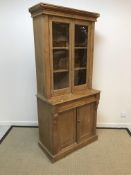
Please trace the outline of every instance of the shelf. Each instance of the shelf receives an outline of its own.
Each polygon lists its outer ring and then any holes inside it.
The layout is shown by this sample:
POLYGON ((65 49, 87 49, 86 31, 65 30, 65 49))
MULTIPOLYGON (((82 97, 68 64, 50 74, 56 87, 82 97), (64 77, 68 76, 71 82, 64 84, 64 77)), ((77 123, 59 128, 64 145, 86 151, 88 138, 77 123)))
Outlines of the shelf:
POLYGON ((85 70, 87 68, 85 67, 78 67, 74 69, 76 70, 74 71, 81 70, 85 70))
POLYGON ((76 49, 87 49, 87 47, 73 47, 76 49))
POLYGON ((53 38, 53 47, 68 47, 69 43, 70 42, 65 40, 61 41, 56 40, 56 42, 53 38))
POLYGON ((53 50, 61 50, 65 49, 68 50, 70 48, 68 47, 52 47, 53 50))
POLYGON ((53 73, 58 73, 65 72, 69 72, 69 70, 67 69, 57 69, 59 70, 54 70, 53 73))

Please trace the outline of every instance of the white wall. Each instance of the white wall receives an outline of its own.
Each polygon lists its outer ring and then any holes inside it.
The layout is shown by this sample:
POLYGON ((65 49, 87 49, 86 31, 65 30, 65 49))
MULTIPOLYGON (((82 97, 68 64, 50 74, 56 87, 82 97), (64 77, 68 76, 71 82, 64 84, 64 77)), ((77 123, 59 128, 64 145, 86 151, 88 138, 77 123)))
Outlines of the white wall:
MULTIPOLYGON (((95 39, 94 68, 93 83, 93 87, 101 90, 101 98, 98 113, 98 123, 102 126, 118 126, 122 125, 125 126, 131 124, 131 65, 131 19, 131 0, 102 0, 100 1, 96 0, 92 1, 88 0, 77 0, 73 1, 65 0, 45 0, 44 2, 66 6, 90 11, 99 12, 101 16, 96 24, 95 39), (121 119, 120 117, 121 112, 127 112, 127 119, 121 119)), ((37 123, 36 95, 36 84, 35 63, 34 50, 33 31, 32 20, 28 11, 28 8, 35 4, 41 2, 37 0, 24 1, 18 0, 8 1, 10 0, 1 0, 0 3, 0 124, 5 124, 9 123, 14 124, 28 125, 37 123)))

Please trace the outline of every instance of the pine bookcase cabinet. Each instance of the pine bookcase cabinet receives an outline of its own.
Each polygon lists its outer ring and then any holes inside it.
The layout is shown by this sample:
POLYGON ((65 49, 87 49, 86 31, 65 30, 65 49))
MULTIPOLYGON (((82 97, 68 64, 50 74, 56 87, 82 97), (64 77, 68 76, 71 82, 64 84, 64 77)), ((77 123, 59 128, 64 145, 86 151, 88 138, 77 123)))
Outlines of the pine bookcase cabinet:
POLYGON ((43 3, 39 3, 28 10, 33 18, 34 38, 35 46, 36 70, 37 78, 37 100, 38 110, 39 132, 39 145, 53 162, 82 147, 98 139, 96 133, 96 126, 97 108, 99 101, 100 91, 92 89, 92 79, 93 59, 94 37, 94 30, 95 22, 99 14, 95 13, 57 6, 43 3))

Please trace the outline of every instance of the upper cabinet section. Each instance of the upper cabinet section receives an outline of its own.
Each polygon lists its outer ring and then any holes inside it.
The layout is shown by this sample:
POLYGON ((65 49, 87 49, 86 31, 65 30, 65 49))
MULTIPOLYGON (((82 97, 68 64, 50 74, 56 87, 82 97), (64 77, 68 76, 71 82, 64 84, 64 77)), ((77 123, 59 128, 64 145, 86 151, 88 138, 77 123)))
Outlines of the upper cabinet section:
POLYGON ((95 22, 100 14, 91 12, 73 9, 68 8, 49 4, 40 3, 34 6, 29 9, 33 18, 34 31, 35 45, 36 63, 37 81, 38 93, 45 97, 49 97, 60 94, 64 95, 66 93, 75 93, 76 91, 80 91, 84 89, 92 89, 92 78, 93 56, 93 48, 94 32, 94 28, 95 22))

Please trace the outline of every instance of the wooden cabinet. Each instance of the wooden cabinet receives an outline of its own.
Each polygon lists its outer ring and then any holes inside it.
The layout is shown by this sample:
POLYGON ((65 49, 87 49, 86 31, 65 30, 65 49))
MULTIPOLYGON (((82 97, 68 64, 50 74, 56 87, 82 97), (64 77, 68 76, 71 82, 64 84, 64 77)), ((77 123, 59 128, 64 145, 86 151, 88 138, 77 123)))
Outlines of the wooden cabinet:
POLYGON ((55 161, 63 157, 69 153, 97 139, 96 130, 96 124, 97 106, 99 101, 100 91, 92 89, 92 71, 93 65, 94 31, 95 22, 99 14, 90 12, 73 9, 47 4, 40 3, 30 8, 29 10, 33 18, 35 49, 37 84, 37 98, 38 110, 39 132, 39 136, 40 140, 39 143, 41 147, 52 161, 55 161))

